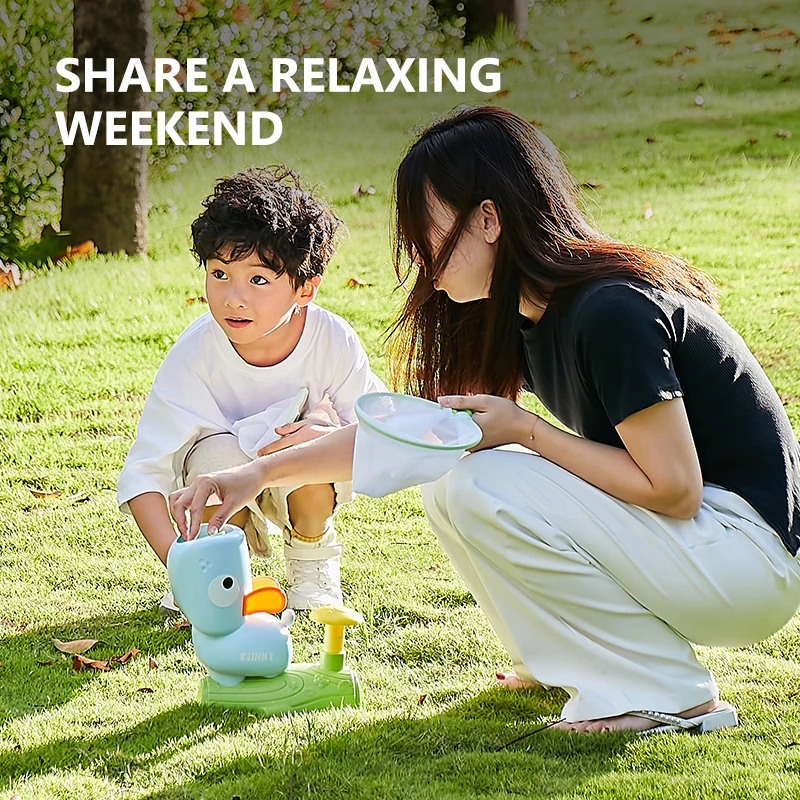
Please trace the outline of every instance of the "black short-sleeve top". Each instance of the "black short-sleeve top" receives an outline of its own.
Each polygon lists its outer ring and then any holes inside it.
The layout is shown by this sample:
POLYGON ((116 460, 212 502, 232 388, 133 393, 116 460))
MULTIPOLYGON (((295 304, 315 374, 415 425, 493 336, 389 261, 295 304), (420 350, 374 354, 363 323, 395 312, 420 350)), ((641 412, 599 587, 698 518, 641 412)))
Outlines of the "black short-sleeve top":
POLYGON ((745 498, 773 528, 793 555, 800 545, 800 446, 776 391, 739 334, 705 303, 631 279, 604 279, 590 283, 567 297, 550 303, 536 325, 524 320, 521 328, 525 384, 564 425, 587 439, 619 447, 624 447, 614 427, 629 416, 662 401, 682 396, 705 483, 718 485, 745 498))

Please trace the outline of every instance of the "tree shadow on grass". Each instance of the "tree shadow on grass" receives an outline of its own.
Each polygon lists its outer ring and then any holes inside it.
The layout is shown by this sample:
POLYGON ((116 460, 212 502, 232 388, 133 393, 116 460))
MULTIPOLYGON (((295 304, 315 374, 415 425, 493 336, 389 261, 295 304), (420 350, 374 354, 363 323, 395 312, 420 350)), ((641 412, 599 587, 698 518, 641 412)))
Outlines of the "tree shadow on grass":
POLYGON ((117 731, 104 736, 67 738, 57 739, 40 746, 14 752, 11 774, 4 774, 0 763, 0 778, 13 781, 57 770, 62 771, 78 770, 92 772, 97 776, 124 783, 139 769, 145 769, 153 763, 166 761, 191 746, 195 746, 216 737, 231 734, 253 723, 253 715, 237 711, 225 713, 196 703, 186 703, 150 717, 131 727, 123 730, 116 724, 117 731))
MULTIPOLYGON (((55 637, 65 641, 87 638, 99 639, 99 643, 84 654, 89 658, 105 661, 114 656, 121 656, 134 647, 142 652, 137 658, 157 658, 184 645, 190 638, 190 628, 172 628, 178 618, 165 618, 156 611, 135 611, 130 614, 117 614, 81 619, 70 623, 29 627, 0 641, 0 713, 0 724, 16 717, 51 709, 68 702, 81 691, 87 682, 98 677, 97 670, 87 669, 77 672, 73 669, 71 656, 58 651, 52 642, 55 637)), ((127 665, 112 663, 111 668, 125 669, 127 665)), ((193 657, 187 657, 188 663, 194 663, 193 657)))
MULTIPOLYGON (((493 689, 438 712, 429 704, 415 702, 393 717, 374 722, 349 709, 320 717, 313 712, 270 721, 267 728, 250 712, 186 704, 160 711, 126 728, 116 719, 95 735, 61 736, 39 746, 17 748, 0 760, 0 778, 11 781, 36 779, 54 771, 87 774, 116 784, 121 794, 160 784, 163 770, 175 771, 176 782, 149 794, 150 800, 261 798, 296 800, 334 795, 339 800, 412 798, 543 797, 574 792, 588 780, 613 768, 614 758, 630 739, 625 735, 582 737, 549 730, 535 731, 557 716, 564 701, 563 692, 515 692, 493 689), (223 742, 239 733, 243 738, 234 748, 223 742)), ((3 685, 14 689, 0 693, 0 706, 8 718, 54 709, 79 695, 88 680, 104 678, 96 673, 73 672, 68 659, 42 668, 35 663, 44 655, 53 658, 52 638, 97 637, 105 642, 90 653, 104 659, 137 646, 143 655, 169 660, 167 653, 185 645, 189 629, 176 630, 154 612, 83 619, 72 626, 43 626, 14 636, 2 643, 14 662, 2 665, 3 685), (41 679, 31 679, 30 671, 45 670, 41 679)), ((201 677, 196 662, 189 655, 187 665, 201 677)))
POLYGON ((433 798, 504 797, 516 795, 531 798, 572 793, 593 776, 612 770, 615 758, 631 739, 629 734, 613 734, 591 737, 543 729, 543 720, 556 718, 564 699, 554 693, 489 690, 440 714, 422 717, 420 708, 407 715, 361 725, 355 720, 347 733, 316 738, 312 720, 295 717, 295 745, 289 752, 252 755, 217 764, 195 779, 148 795, 147 800, 259 798, 298 800, 335 796, 337 800, 433 798))
MULTIPOLYGON (((554 694, 490 690, 435 715, 423 716, 423 706, 412 706, 405 715, 362 724, 350 709, 340 713, 336 735, 318 733, 314 712, 274 720, 285 731, 284 745, 269 752, 248 747, 249 755, 239 757, 241 746, 221 751, 216 743, 248 727, 262 725, 250 712, 208 707, 191 702, 159 713, 131 727, 87 739, 76 735, 14 753, 12 781, 54 772, 92 774, 95 778, 116 783, 118 792, 139 791, 170 761, 176 777, 191 772, 192 778, 149 794, 149 800, 260 798, 295 800, 335 796, 337 800, 431 798, 504 797, 516 795, 530 798, 572 793, 592 777, 612 770, 615 757, 630 738, 622 734, 588 737, 541 729, 543 719, 556 717, 563 698, 554 694), (201 746, 185 760, 183 751, 201 746), (202 764, 203 747, 208 756, 202 764)), ((253 734, 253 742, 262 741, 263 730, 253 734)))

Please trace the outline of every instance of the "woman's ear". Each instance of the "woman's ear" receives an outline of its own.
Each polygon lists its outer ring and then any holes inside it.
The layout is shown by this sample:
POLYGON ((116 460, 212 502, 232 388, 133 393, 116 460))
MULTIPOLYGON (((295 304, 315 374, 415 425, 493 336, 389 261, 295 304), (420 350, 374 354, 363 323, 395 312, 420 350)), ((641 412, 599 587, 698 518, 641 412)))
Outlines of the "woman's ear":
POLYGON ((311 303, 315 298, 319 288, 322 278, 321 276, 316 275, 306 281, 298 291, 296 302, 297 302, 298 306, 303 307, 311 303))
POLYGON ((502 231, 502 227, 497 209, 493 201, 488 199, 481 202, 479 209, 479 220, 480 230, 487 244, 494 244, 498 239, 502 231))

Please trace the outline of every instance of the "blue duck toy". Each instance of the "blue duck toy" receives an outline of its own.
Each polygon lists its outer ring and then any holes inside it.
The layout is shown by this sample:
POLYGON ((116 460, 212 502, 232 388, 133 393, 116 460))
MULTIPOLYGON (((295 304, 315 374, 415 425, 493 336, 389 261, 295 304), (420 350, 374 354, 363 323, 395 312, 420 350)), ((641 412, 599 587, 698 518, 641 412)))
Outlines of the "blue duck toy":
POLYGON ((192 624, 192 640, 197 656, 209 669, 210 677, 221 686, 234 687, 248 677, 272 678, 285 672, 292 660, 292 642, 288 628, 296 618, 294 612, 286 607, 286 596, 273 578, 251 576, 249 553, 244 532, 236 526, 225 525, 218 534, 209 536, 204 524, 197 538, 191 541, 178 538, 168 553, 167 566, 175 601, 192 624))

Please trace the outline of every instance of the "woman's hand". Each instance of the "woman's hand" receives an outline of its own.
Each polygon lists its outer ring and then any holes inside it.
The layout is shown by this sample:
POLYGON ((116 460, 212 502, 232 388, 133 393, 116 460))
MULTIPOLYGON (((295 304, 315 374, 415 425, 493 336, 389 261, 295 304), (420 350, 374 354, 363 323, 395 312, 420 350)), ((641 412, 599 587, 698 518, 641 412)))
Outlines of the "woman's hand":
POLYGON ((189 540, 196 538, 201 523, 203 511, 212 495, 216 495, 221 503, 208 522, 209 533, 215 533, 234 514, 256 498, 264 488, 264 472, 262 462, 255 461, 242 466, 206 475, 199 476, 187 487, 170 494, 169 499, 170 513, 184 539, 189 540))
POLYGON ((487 449, 511 443, 524 443, 529 439, 535 425, 539 418, 519 406, 510 399, 489 395, 472 395, 470 396, 448 396, 437 398, 441 406, 449 408, 473 411, 473 419, 483 431, 483 437, 474 450, 487 449))
POLYGON ((337 430, 339 426, 308 420, 301 420, 274 428, 280 438, 260 449, 257 455, 264 456, 315 439, 337 430))

